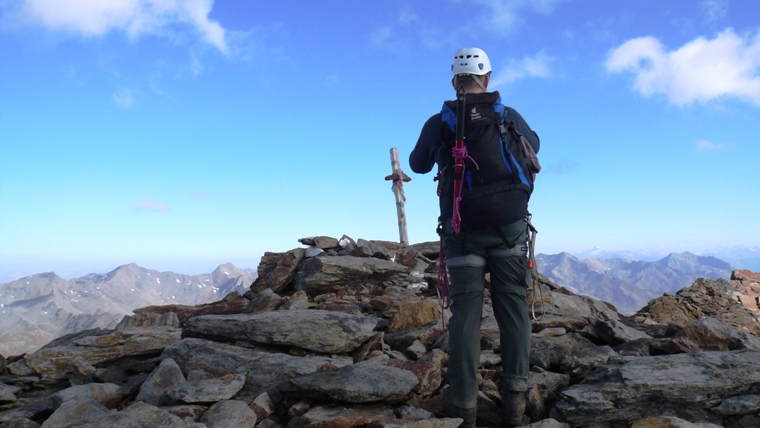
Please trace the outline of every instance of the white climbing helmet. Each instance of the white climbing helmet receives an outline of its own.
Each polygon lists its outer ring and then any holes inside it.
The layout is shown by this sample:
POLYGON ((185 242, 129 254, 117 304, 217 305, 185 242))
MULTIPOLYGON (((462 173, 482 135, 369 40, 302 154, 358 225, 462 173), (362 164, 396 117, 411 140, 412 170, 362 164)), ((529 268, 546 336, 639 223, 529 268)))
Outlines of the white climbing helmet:
POLYGON ((468 75, 484 75, 492 71, 489 58, 483 50, 478 48, 464 48, 456 51, 452 64, 452 76, 463 74, 468 75))

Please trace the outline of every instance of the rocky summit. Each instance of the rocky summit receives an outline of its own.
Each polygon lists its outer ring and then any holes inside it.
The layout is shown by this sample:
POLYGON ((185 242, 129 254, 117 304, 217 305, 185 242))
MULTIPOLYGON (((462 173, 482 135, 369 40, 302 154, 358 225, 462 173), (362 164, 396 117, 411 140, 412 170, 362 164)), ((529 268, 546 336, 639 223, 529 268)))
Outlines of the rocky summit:
MULTIPOLYGON (((30 354, 0 357, 0 428, 23 427, 293 427, 335 428, 354 427, 457 427, 462 420, 446 416, 448 336, 442 325, 450 315, 437 301, 438 242, 403 246, 391 242, 319 236, 299 240, 303 246, 284 253, 266 253, 258 268, 258 276, 245 293, 232 292, 212 304, 150 306, 137 309, 112 329, 90 329, 60 337, 30 354)), ((759 427, 760 421, 760 323, 757 318, 758 274, 737 270, 730 281, 699 279, 688 288, 656 298, 633 316, 624 316, 611 304, 574 293, 542 276, 539 287, 529 293, 535 311, 530 359, 530 375, 525 418, 532 427, 642 428, 647 427, 759 427)), ((478 427, 502 427, 499 386, 501 357, 498 330, 487 289, 480 334, 478 427)))

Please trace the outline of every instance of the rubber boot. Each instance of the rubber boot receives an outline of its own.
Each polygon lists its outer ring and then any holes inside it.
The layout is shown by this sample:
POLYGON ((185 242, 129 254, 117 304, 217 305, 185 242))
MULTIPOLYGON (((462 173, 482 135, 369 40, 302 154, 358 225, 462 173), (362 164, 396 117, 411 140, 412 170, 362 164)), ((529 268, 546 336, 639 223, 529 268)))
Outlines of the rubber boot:
POLYGON ((524 425, 523 417, 526 407, 525 393, 523 392, 506 391, 506 392, 502 394, 502 411, 505 424, 509 427, 516 427, 524 425))
POLYGON ((475 407, 471 408, 462 408, 452 404, 450 407, 450 411, 451 417, 455 417, 462 418, 463 422, 457 428, 476 428, 476 421, 477 411, 475 407))

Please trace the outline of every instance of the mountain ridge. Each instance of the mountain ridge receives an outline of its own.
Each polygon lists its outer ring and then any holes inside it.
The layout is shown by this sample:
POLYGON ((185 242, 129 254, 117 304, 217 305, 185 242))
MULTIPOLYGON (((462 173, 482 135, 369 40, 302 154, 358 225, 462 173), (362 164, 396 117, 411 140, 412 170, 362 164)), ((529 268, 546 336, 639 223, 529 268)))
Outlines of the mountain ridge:
POLYGON ((229 263, 219 265, 213 272, 199 275, 185 275, 168 271, 161 272, 141 267, 134 262, 116 267, 107 273, 91 273, 82 277, 65 280, 52 271, 27 276, 0 285, 0 333, 0 354, 13 355, 31 351, 59 336, 90 328, 112 328, 126 315, 131 314, 133 309, 154 305, 175 304, 195 305, 220 299, 233 291, 245 292, 256 277, 256 272, 250 269, 240 269, 229 263))
POLYGON ((566 252, 555 255, 538 254, 536 258, 540 272, 552 280, 576 292, 609 302, 616 306, 621 312, 629 314, 643 307, 651 300, 665 293, 673 293, 689 285, 700 276, 711 279, 729 278, 732 270, 731 264, 711 256, 698 256, 690 252, 672 253, 656 261, 645 261, 620 258, 605 259, 593 258, 580 259, 566 252))

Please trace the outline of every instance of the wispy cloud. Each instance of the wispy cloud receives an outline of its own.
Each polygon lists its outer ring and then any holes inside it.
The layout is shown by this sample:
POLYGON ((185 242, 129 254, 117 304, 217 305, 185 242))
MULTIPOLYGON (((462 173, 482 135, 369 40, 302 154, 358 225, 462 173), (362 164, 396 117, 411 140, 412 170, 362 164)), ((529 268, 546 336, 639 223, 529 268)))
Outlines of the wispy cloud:
POLYGON ((719 151, 734 146, 730 143, 714 143, 708 140, 701 140, 696 143, 696 148, 699 153, 703 153, 715 151, 719 151))
POLYGON ((215 47, 220 51, 226 53, 228 48, 225 38, 225 30, 218 22, 210 20, 208 16, 213 5, 213 0, 70 0, 66 1, 56 0, 20 0, 19 14, 25 21, 42 25, 50 29, 70 31, 85 36, 101 36, 113 30, 122 30, 131 37, 135 38, 143 34, 160 34, 172 36, 178 30, 177 23, 190 28, 205 42, 215 47))
POLYGON ((393 47, 390 43, 391 38, 394 34, 394 30, 393 25, 388 25, 386 26, 378 27, 373 30, 370 34, 370 40, 374 45, 379 47, 388 48, 393 47))
POLYGON ((526 56, 518 60, 512 59, 502 66, 500 70, 493 77, 491 83, 491 87, 498 87, 513 83, 518 80, 528 78, 546 78, 552 75, 550 66, 554 59, 546 54, 544 50, 532 56, 526 56))
POLYGON ((542 167, 542 172, 546 172, 552 174, 562 175, 571 173, 577 170, 580 166, 579 162, 566 159, 562 159, 554 163, 547 165, 543 168, 542 167))
POLYGON ((700 37, 673 51, 669 51, 654 37, 643 37, 630 40, 612 51, 606 62, 606 69, 612 73, 628 72, 635 75, 633 89, 647 97, 657 94, 664 94, 673 105, 684 106, 697 102, 703 104, 722 98, 736 98, 760 107, 760 34, 753 36, 739 36, 730 27, 711 40, 700 37))
POLYGON ((489 27, 499 31, 512 30, 521 20, 520 18, 524 10, 532 10, 539 13, 547 14, 552 13, 556 5, 566 0, 475 0, 476 3, 483 5, 486 9, 485 20, 489 27))
POLYGON ((140 202, 129 206, 129 209, 135 211, 143 211, 162 212, 166 212, 170 210, 168 206, 164 203, 157 202, 151 199, 146 197, 140 198, 140 202))
POLYGON ((418 50, 420 45, 429 48, 438 49, 452 36, 426 21, 418 15, 410 8, 403 8, 393 19, 385 25, 375 27, 369 34, 370 41, 374 46, 390 52, 414 52, 418 50))
POLYGON ((705 18, 706 22, 714 22, 724 18, 727 14, 729 8, 729 4, 728 0, 706 0, 699 3, 699 8, 705 18))
POLYGON ((206 193, 199 191, 192 193, 192 198, 199 199, 205 199, 209 196, 206 193))
POLYGON ((114 92, 112 96, 114 101, 118 106, 126 109, 131 108, 134 104, 134 98, 130 89, 126 88, 120 88, 115 92, 114 92))

